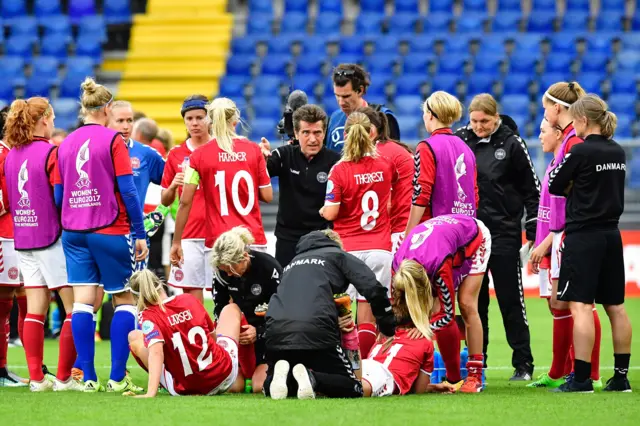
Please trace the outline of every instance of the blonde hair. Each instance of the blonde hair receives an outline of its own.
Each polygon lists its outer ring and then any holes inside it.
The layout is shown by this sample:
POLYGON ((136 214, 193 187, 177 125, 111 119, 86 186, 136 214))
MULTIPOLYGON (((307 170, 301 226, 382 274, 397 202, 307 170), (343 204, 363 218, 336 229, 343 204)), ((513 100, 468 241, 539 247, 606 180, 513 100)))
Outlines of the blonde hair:
POLYGON ((617 125, 617 117, 613 112, 609 111, 607 103, 598 96, 594 94, 590 94, 581 98, 571 105, 569 112, 574 119, 578 117, 586 117, 588 124, 596 125, 600 127, 600 131, 601 135, 608 139, 612 138, 615 132, 617 125))
POLYGON ((338 233, 331 229, 325 229, 321 231, 326 237, 333 241, 337 243, 342 250, 343 248, 343 244, 341 239, 338 233))
POLYGON ((446 126, 450 126, 461 118, 463 107, 459 100, 447 92, 441 91, 436 91, 429 96, 423 105, 423 113, 428 111, 432 113, 436 119, 446 126))
POLYGON ((81 85, 82 92, 81 99, 81 112, 82 116, 87 116, 105 107, 113 101, 113 94, 104 86, 96 83, 91 77, 87 77, 81 85))
POLYGON ((159 305, 162 310, 165 311, 162 300, 162 295, 164 291, 162 283, 158 277, 154 273, 147 269, 135 272, 131 277, 129 283, 130 289, 133 294, 137 296, 137 308, 139 312, 151 306, 155 306, 159 305))
POLYGON ((26 100, 20 99, 13 101, 7 116, 4 129, 4 135, 5 141, 9 146, 14 147, 24 146, 29 144, 33 141, 35 128, 37 123, 41 118, 49 116, 53 111, 48 99, 41 97, 33 97, 26 100))
POLYGON ((225 98, 216 98, 211 103, 206 106, 207 110, 208 116, 212 124, 211 129, 212 136, 216 141, 218 146, 224 151, 230 154, 233 152, 233 139, 239 137, 233 127, 233 123, 240 121, 240 112, 235 104, 231 99, 225 98))
POLYGON ((344 143, 342 161, 348 161, 357 162, 367 155, 376 157, 376 145, 374 140, 370 136, 372 124, 367 115, 361 112, 352 112, 346 120, 345 127, 346 137, 344 143))
POLYGON ((397 318, 405 318, 410 317, 414 325, 427 339, 431 340, 433 333, 430 326, 430 315, 434 302, 431 284, 424 267, 414 260, 403 260, 393 278, 393 305, 394 313, 397 318))
POLYGON ((494 97, 487 93, 483 93, 475 96, 472 100, 470 104, 468 109, 469 113, 476 111, 480 111, 488 115, 493 116, 498 115, 498 105, 494 97))
POLYGON ((122 108, 127 107, 131 109, 133 114, 133 110, 132 105, 129 101, 122 100, 118 100, 113 102, 112 103, 112 109, 122 108))
POLYGON ((543 96, 543 104, 550 102, 554 104, 559 104, 567 109, 572 104, 587 94, 578 82, 557 82, 549 87, 543 96), (569 106, 561 104, 563 103, 569 105, 569 106))
POLYGON ((211 256, 211 264, 215 270, 224 265, 233 265, 241 262, 244 258, 245 253, 248 252, 248 246, 254 243, 254 238, 249 230, 242 226, 237 226, 219 236, 213 246, 211 256))

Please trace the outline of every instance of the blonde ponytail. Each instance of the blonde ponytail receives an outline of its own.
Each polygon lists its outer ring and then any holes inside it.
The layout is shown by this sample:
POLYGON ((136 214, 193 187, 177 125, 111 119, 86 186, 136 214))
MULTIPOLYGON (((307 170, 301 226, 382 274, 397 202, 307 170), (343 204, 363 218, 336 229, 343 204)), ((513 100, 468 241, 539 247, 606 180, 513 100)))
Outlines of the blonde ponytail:
POLYGON ((372 156, 376 156, 376 152, 375 141, 371 140, 370 133, 372 124, 367 115, 361 112, 353 112, 348 118, 345 124, 346 137, 343 150, 342 161, 348 161, 357 162, 367 155, 372 156))
POLYGON ((217 98, 207 105, 207 111, 211 124, 211 131, 213 139, 215 139, 220 149, 230 154, 233 153, 233 139, 239 138, 232 124, 240 121, 240 112, 233 101, 227 98, 217 98))
POLYGON ((220 235, 213 245, 211 256, 211 264, 216 272, 220 266, 228 266, 237 264, 244 260, 244 256, 248 251, 248 246, 254 243, 254 238, 249 230, 242 226, 238 226, 220 235))
POLYGON ((147 269, 146 269, 133 273, 129 282, 131 292, 138 297, 137 306, 138 311, 140 312, 149 307, 159 305, 163 311, 165 311, 162 300, 163 300, 162 296, 164 292, 162 283, 158 277, 154 273, 147 269))
POLYGON ((393 279, 393 307, 396 317, 404 318, 410 317, 414 325, 427 339, 431 340, 433 334, 430 325, 430 313, 434 304, 434 300, 430 282, 426 272, 423 266, 413 260, 404 260, 396 272, 393 279))
POLYGON ((612 112, 608 110, 608 104, 598 96, 594 94, 589 94, 582 97, 570 106, 569 112, 573 118, 582 117, 586 118, 589 124, 598 126, 600 129, 600 134, 607 139, 611 139, 615 132, 617 125, 617 116, 612 112))

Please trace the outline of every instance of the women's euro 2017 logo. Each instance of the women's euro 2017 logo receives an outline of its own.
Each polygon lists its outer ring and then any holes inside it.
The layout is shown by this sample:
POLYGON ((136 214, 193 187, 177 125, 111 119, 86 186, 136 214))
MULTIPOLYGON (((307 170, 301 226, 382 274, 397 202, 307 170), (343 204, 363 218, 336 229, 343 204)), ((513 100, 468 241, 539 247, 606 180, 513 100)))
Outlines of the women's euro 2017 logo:
POLYGON ((82 167, 89 161, 90 157, 89 145, 90 139, 87 139, 83 144, 78 152, 76 159, 76 170, 79 176, 76 185, 79 189, 85 188, 89 186, 91 182, 86 171, 82 170, 82 167))
POLYGON ((28 159, 23 162, 20 168, 18 175, 18 191, 20 194, 20 199, 18 202, 18 206, 22 208, 30 208, 30 201, 28 192, 24 188, 29 179, 27 167, 28 159))

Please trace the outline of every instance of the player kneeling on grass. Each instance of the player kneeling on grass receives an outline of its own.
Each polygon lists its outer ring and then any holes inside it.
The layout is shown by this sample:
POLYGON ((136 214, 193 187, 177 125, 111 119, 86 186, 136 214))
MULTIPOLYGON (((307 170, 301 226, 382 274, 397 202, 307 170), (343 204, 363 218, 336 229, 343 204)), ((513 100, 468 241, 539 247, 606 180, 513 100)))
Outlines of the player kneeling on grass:
POLYGON ((435 313, 431 319, 431 328, 435 334, 446 369, 446 382, 454 384, 456 388, 466 393, 482 392, 483 342, 482 326, 478 312, 478 296, 491 251, 491 234, 481 221, 465 215, 443 215, 426 221, 414 228, 408 235, 396 253, 392 267, 398 277, 394 277, 394 285, 402 284, 404 289, 408 285, 401 279, 409 274, 405 269, 410 264, 404 261, 409 260, 422 266, 425 272, 422 279, 431 282, 438 299, 434 308, 435 313), (455 316, 455 295, 457 291, 462 316, 466 326, 466 333, 469 352, 467 367, 469 374, 463 385, 460 373, 460 338, 457 324, 454 320, 455 316))
POLYGON ((429 324, 429 319, 434 303, 431 285, 423 267, 414 260, 404 260, 393 279, 393 310, 397 324, 395 336, 384 342, 378 342, 371 351, 369 358, 362 361, 362 382, 365 397, 376 397, 434 392, 453 393, 456 387, 448 383, 430 384, 430 377, 434 367, 434 348, 431 338, 433 333, 429 324), (419 339, 413 338, 413 332, 416 328, 422 335, 419 339))
MULTIPOLYGON (((161 384, 171 395, 214 395, 229 391, 241 391, 244 387, 243 381, 235 385, 238 374, 238 341, 240 332, 241 312, 237 305, 229 304, 222 310, 215 331, 213 323, 202 304, 194 296, 187 294, 167 297, 159 279, 150 270, 136 272, 130 279, 131 292, 137 296, 141 330, 132 331, 129 335, 130 348, 139 363, 149 374, 147 393, 137 397, 144 398, 155 397, 161 384)), ((125 395, 134 395, 130 391, 125 395)))

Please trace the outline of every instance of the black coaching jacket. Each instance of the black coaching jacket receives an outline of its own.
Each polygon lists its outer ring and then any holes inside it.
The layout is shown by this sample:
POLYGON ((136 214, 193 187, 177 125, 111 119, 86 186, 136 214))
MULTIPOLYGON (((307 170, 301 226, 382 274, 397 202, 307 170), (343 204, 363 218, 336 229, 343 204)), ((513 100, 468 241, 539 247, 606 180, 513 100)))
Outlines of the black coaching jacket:
POLYGON ((540 183, 537 176, 525 142, 517 132, 517 127, 509 117, 503 116, 502 122, 496 131, 489 138, 481 139, 475 134, 469 125, 454 132, 474 151, 476 158, 479 195, 478 219, 482 220, 492 234, 492 254, 511 254, 521 246, 522 219, 526 208, 525 228, 527 241, 535 241, 540 187, 540 183))

